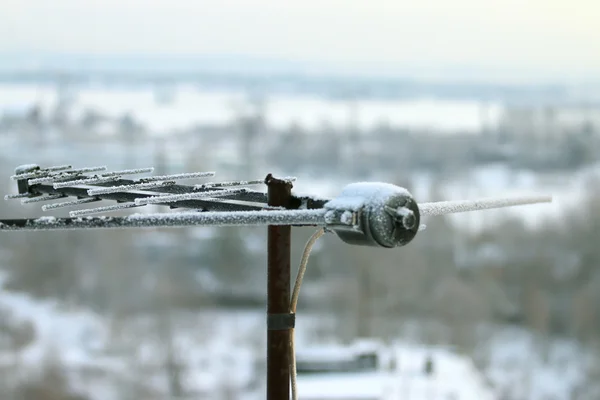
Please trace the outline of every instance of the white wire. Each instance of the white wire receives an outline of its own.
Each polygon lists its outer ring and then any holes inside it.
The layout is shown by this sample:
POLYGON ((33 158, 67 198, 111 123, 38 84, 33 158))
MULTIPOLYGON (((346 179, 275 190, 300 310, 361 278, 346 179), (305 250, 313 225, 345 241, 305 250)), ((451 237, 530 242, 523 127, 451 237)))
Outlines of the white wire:
MULTIPOLYGON (((295 314, 300 290, 310 254, 315 243, 325 232, 325 228, 320 228, 310 237, 305 246, 299 267, 297 276, 292 294, 290 308, 290 313, 295 314)), ((294 329, 290 329, 290 371, 292 394, 292 400, 298 400, 297 379, 297 372, 295 352, 294 329)))

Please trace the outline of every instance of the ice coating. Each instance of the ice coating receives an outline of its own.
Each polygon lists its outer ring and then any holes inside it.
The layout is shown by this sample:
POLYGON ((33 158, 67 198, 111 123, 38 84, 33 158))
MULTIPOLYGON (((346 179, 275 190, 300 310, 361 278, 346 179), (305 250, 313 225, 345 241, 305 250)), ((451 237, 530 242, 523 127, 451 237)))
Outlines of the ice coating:
POLYGON ((15 170, 15 174, 20 175, 18 174, 22 174, 33 171, 34 170, 38 170, 41 168, 36 164, 25 164, 18 166, 15 170))
POLYGON ((28 180, 28 184, 31 185, 42 184, 46 183, 61 182, 73 179, 73 176, 67 175, 55 175, 46 174, 42 175, 37 175, 40 177, 29 178, 28 180))
POLYGON ((175 181, 160 181, 156 182, 152 182, 135 184, 115 186, 103 188, 97 188, 88 190, 88 195, 92 196, 122 192, 133 190, 142 190, 146 189, 159 188, 167 186, 171 186, 175 185, 175 181))
POLYGON ((204 189, 224 187, 241 186, 248 186, 253 185, 264 184, 264 178, 259 180, 244 180, 234 181, 214 182, 210 182, 203 184, 195 185, 194 188, 197 189, 204 189))
POLYGON ((104 212, 117 211, 130 208, 141 207, 134 203, 123 203, 114 205, 81 210, 72 211, 68 214, 72 217, 76 217, 85 215, 96 214, 104 212))
POLYGON ((217 197, 237 193, 244 192, 246 189, 226 189, 224 190, 219 190, 200 192, 187 193, 172 195, 162 195, 144 198, 135 199, 135 204, 141 205, 167 203, 190 200, 198 199, 202 199, 212 197, 217 197))
POLYGON ((51 171, 41 170, 36 170, 38 171, 31 172, 27 172, 19 173, 10 177, 13 180, 34 179, 34 178, 45 177, 49 175, 51 171))
POLYGON ((336 222, 336 215, 332 215, 330 224, 340 239, 348 244, 366 246, 392 248, 405 245, 413 239, 417 232, 419 217, 417 206, 411 194, 405 189, 392 184, 377 182, 361 182, 348 185, 343 189, 340 195, 324 204, 325 209, 336 214, 342 213, 336 222), (340 225, 348 225, 351 221, 353 229, 348 229, 340 225), (404 212, 401 209, 406 207, 408 211, 404 212))
POLYGON ((534 195, 532 196, 523 196, 508 198, 484 198, 475 200, 445 201, 418 204, 422 216, 432 216, 488 209, 500 208, 532 204, 553 202, 551 196, 534 195))
POLYGON ((55 172, 67 170, 72 168, 72 165, 64 165, 54 166, 42 169, 36 164, 23 164, 25 165, 18 166, 15 170, 15 175, 11 176, 12 181, 13 180, 30 179, 49 175, 51 172, 55 172))
MULTIPOLYGON (((88 167, 82 168, 63 171, 58 174, 54 175, 41 177, 37 178, 32 178, 29 182, 29 184, 36 184, 57 182, 63 180, 72 178, 72 174, 73 175, 81 174, 91 172, 105 171, 108 168, 105 166, 99 166, 95 167, 88 167)), ((24 176, 17 176, 16 180, 17 179, 25 179, 24 176)))
POLYGON ((102 177, 118 176, 125 175, 133 175, 137 174, 150 173, 154 171, 154 167, 148 167, 146 168, 128 169, 116 171, 107 172, 102 174, 102 177))
POLYGON ((326 197, 305 192, 304 191, 292 190, 292 195, 296 197, 302 198, 306 200, 311 200, 315 202, 326 202, 332 200, 328 197, 326 197))
POLYGON ((91 184, 106 183, 113 182, 118 180, 122 177, 118 175, 106 177, 97 177, 66 181, 64 182, 59 182, 53 183, 53 187, 56 189, 64 188, 79 185, 86 185, 91 184))
POLYGON ((156 181, 177 180, 186 179, 202 178, 205 177, 211 177, 215 175, 215 172, 193 172, 191 173, 184 173, 167 175, 159 176, 153 176, 145 178, 142 178, 142 180, 147 182, 156 181))
POLYGON ((53 172, 60 171, 68 170, 72 168, 72 166, 67 164, 67 165, 52 166, 50 167, 44 168, 45 170, 53 172))
POLYGON ((402 195, 412 197, 410 193, 404 188, 392 184, 379 182, 360 182, 347 185, 342 191, 339 196, 327 202, 324 207, 327 209, 336 209, 353 211, 357 211, 366 206, 371 208, 378 207, 383 207, 386 198, 396 195, 402 195))
POLYGON ((216 212, 193 212, 146 214, 135 214, 123 217, 111 217, 107 216, 95 217, 62 218, 50 217, 43 217, 35 219, 4 220, 0 222, 0 231, 31 230, 53 230, 102 228, 106 229, 123 228, 166 227, 195 226, 254 226, 277 225, 296 225, 319 226, 325 225, 324 218, 325 209, 315 210, 248 211, 216 212))
POLYGON ((74 186, 75 185, 82 185, 103 183, 107 183, 120 180, 123 175, 133 175, 137 174, 150 173, 154 171, 154 167, 150 167, 146 168, 128 169, 123 170, 107 172, 97 176, 81 179, 75 180, 71 180, 64 182, 53 183, 53 187, 56 189, 74 186))
POLYGON ((353 213, 349 211, 344 211, 341 216, 340 219, 341 224, 350 225, 353 223, 353 213))
POLYGON ((102 199, 98 198, 90 197, 92 198, 86 198, 70 201, 51 204, 46 205, 42 206, 42 211, 46 211, 59 208, 74 206, 94 202, 100 201, 102 199))
POLYGON ((54 200, 66 197, 68 197, 62 194, 49 194, 51 195, 40 196, 36 197, 26 198, 22 200, 22 204, 26 204, 45 201, 54 200))
POLYGON ((5 195, 4 199, 7 200, 16 199, 32 197, 30 193, 20 193, 18 194, 11 194, 5 195))

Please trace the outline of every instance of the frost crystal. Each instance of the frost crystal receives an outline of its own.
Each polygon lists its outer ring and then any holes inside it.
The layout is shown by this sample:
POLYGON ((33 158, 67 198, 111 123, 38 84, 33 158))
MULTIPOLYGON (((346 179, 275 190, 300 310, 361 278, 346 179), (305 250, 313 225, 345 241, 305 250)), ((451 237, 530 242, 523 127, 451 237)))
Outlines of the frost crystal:
POLYGON ((102 199, 92 197, 90 198, 86 198, 70 201, 58 203, 50 204, 42 206, 42 210, 45 211, 60 208, 72 206, 83 204, 100 201, 102 199))
POLYGON ((340 219, 343 224, 350 225, 352 224, 353 214, 353 213, 349 211, 345 211, 341 216, 341 219, 340 219))
MULTIPOLYGON (((58 174, 50 176, 43 176, 38 178, 34 178, 29 181, 29 184, 36 184, 47 183, 58 182, 70 179, 75 175, 91 172, 105 171, 108 168, 105 166, 100 166, 96 167, 89 167, 70 170, 63 171, 58 174)), ((24 179, 24 176, 18 177, 15 179, 24 179)))
POLYGON ((449 201, 445 201, 419 204, 419 207, 421 216, 432 216, 488 209, 501 208, 522 205, 550 202, 552 201, 552 196, 525 196, 510 198, 486 198, 475 200, 449 201))
POLYGON ((184 173, 168 175, 158 176, 153 176, 140 179, 146 182, 159 181, 188 179, 199 178, 214 176, 216 172, 195 172, 193 173, 184 173))
POLYGON ((154 204, 166 203, 190 200, 198 199, 202 199, 212 197, 217 197, 246 191, 243 189, 228 189, 224 190, 219 190, 200 192, 186 193, 174 195, 162 195, 145 198, 141 198, 135 199, 135 203, 139 205, 154 204))
POLYGON ((4 199, 7 200, 23 198, 27 198, 31 196, 31 194, 29 193, 21 193, 17 194, 13 194, 5 195, 4 199))
POLYGON ((15 170, 15 174, 19 175, 24 173, 33 171, 34 170, 38 170, 39 172, 40 167, 36 164, 25 164, 18 166, 15 170))
MULTIPOLYGON (((250 226, 279 225, 297 225, 320 226, 325 225, 324 216, 326 210, 313 210, 249 211, 215 212, 192 212, 149 214, 135 214, 123 217, 111 217, 107 216, 95 217, 79 217, 83 214, 75 211, 70 214, 77 218, 66 218, 44 217, 32 220, 28 220, 24 223, 7 221, 0 225, 0 230, 40 230, 61 229, 119 228, 168 227, 193 226, 250 226)), ((128 203, 119 206, 125 206, 133 204, 128 203)))
POLYGON ((85 215, 101 213, 102 212, 117 211, 129 208, 139 207, 139 205, 132 203, 121 203, 123 204, 118 204, 110 206, 100 207, 89 209, 72 211, 68 214, 72 217, 83 216, 85 215))
POLYGON ((236 181, 214 182, 210 182, 203 184, 193 186, 195 189, 216 188, 222 187, 243 186, 248 186, 253 185, 264 184, 264 179, 259 180, 242 180, 236 181))
POLYGON ((62 194, 50 194, 52 195, 47 195, 43 196, 28 198, 21 200, 22 204, 27 204, 31 203, 47 201, 66 197, 68 197, 62 194))
POLYGON ((175 185, 175 181, 160 181, 158 182, 152 182, 135 184, 115 186, 103 188, 97 188, 88 190, 88 195, 92 196, 122 192, 133 190, 140 190, 158 188, 175 185))
POLYGON ((412 197, 409 192, 405 189, 392 184, 375 182, 361 182, 347 185, 342 191, 340 195, 325 204, 325 209, 336 209, 353 211, 357 211, 362 208, 367 206, 373 208, 382 207, 386 199, 392 196, 403 195, 412 197))
POLYGON ((102 174, 102 177, 118 176, 125 175, 133 175, 137 174, 150 173, 154 171, 154 167, 147 167, 149 168, 128 169, 117 171, 113 171, 105 173, 102 174))
POLYGON ((75 180, 71 180, 63 182, 57 182, 53 184, 53 188, 57 189, 79 185, 106 183, 113 182, 118 180, 122 177, 117 175, 118 176, 102 177, 98 177, 90 178, 75 180))

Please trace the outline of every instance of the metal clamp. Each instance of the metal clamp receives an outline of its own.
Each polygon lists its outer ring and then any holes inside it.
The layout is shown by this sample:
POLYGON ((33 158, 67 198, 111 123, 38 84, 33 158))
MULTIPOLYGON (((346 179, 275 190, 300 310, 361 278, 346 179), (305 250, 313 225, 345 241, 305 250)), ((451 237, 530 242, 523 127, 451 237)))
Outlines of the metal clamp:
POLYGON ((282 313, 278 314, 267 314, 267 330, 289 330, 295 328, 295 313, 282 313))

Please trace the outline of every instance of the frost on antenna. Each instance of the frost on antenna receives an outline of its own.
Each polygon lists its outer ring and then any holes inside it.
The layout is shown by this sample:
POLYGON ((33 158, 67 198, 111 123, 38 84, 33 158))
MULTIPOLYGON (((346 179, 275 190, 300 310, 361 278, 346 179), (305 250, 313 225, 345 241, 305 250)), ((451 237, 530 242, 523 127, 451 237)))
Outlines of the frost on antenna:
POLYGON ((197 189, 207 189, 223 187, 244 186, 248 186, 255 185, 264 184, 264 179, 259 180, 241 180, 235 181, 213 182, 208 182, 204 184, 195 185, 194 188, 197 189))
POLYGON ((344 210, 357 211, 364 207, 374 208, 383 206, 384 199, 394 196, 401 195, 412 197, 410 193, 406 189, 389 183, 373 182, 360 182, 347 185, 342 191, 339 196, 327 202, 324 207, 327 209, 340 209, 344 210))
POLYGON ((136 221, 142 224, 149 224, 153 226, 201 225, 220 226, 241 226, 264 225, 324 225, 324 210, 263 210, 261 211, 242 211, 220 212, 193 212, 173 213, 151 214, 136 214, 126 217, 131 223, 136 221))
POLYGON ((4 199, 7 200, 15 199, 26 198, 32 197, 33 196, 29 193, 21 193, 17 194, 11 194, 5 195, 4 199))
POLYGON ((175 185, 175 181, 160 181, 156 182, 152 182, 135 184, 115 186, 103 188, 97 188, 88 190, 88 195, 92 196, 115 193, 133 190, 139 190, 159 188, 169 186, 175 185))
POLYGON ((422 216, 432 216, 489 209, 501 208, 522 205, 542 203, 552 202, 552 196, 523 196, 508 198, 486 198, 475 200, 447 201, 424 203, 419 204, 420 212, 422 216))
POLYGON ((57 166, 53 166, 45 168, 44 169, 44 170, 52 172, 62 171, 71 169, 73 167, 70 165, 61 165, 57 166))
POLYGON ((107 172, 102 174, 103 177, 117 176, 126 175, 133 175, 146 173, 150 173, 154 171, 154 167, 148 167, 146 168, 128 169, 116 171, 107 172))
MULTIPOLYGON (((17 180, 19 194, 7 195, 5 199, 22 198, 24 203, 42 202, 71 196, 77 199, 42 206, 44 211, 107 200, 116 201, 117 205, 72 211, 69 218, 46 217, 35 219, 1 220, 0 230, 74 229, 103 228, 202 226, 291 225, 309 225, 326 226, 348 243, 392 248, 407 244, 424 225, 418 225, 419 212, 425 216, 537 203, 551 200, 542 196, 507 199, 487 199, 467 201, 456 201, 420 204, 418 208, 411 194, 404 188, 382 182, 361 182, 347 185, 336 198, 329 200, 312 195, 300 196, 293 192, 292 210, 267 206, 267 194, 242 187, 266 183, 265 180, 242 180, 206 183, 194 186, 176 185, 175 180, 214 176, 215 172, 197 172, 145 177, 134 180, 123 179, 123 176, 153 172, 152 168, 128 169, 91 175, 85 172, 106 171, 106 166, 74 169, 70 165, 42 168, 34 164, 19 166, 11 178, 17 180), (90 217, 85 215, 115 211, 152 204, 167 204, 174 202, 190 210, 186 212, 158 214, 137 214, 130 216, 114 217, 110 216, 90 217), (136 191, 148 191, 153 193, 136 194, 136 191), (43 183, 52 184, 34 186, 43 183), (86 188, 76 186, 92 186, 86 188)), ((294 182, 295 178, 287 177, 279 180, 294 182)))
POLYGON ((176 180, 189 179, 209 177, 214 176, 216 172, 194 172, 192 173, 184 173, 167 175, 159 176, 153 176, 141 179, 141 181, 149 182, 156 181, 167 181, 176 180))
POLYGON ((42 206, 42 210, 45 211, 49 211, 49 210, 61 208, 73 206, 90 203, 92 202, 96 202, 102 200, 99 198, 92 197, 88 198, 85 198, 76 200, 50 204, 42 206))
POLYGON ((154 204, 167 203, 191 200, 198 199, 207 199, 211 197, 216 197, 228 195, 232 194, 237 193, 245 192, 245 189, 225 189, 223 190, 219 190, 200 192, 185 193, 181 194, 171 195, 162 195, 144 198, 135 199, 135 203, 139 205, 154 204))
MULTIPOLYGON (((68 170, 60 172, 56 175, 44 176, 37 178, 33 177, 29 182, 30 184, 34 184, 49 183, 58 182, 71 179, 75 176, 85 173, 92 172, 104 171, 108 168, 105 166, 100 166, 96 167, 90 167, 68 170)), ((21 176, 17 175, 15 179, 25 179, 25 176, 31 174, 26 174, 21 176)))
POLYGON ((72 217, 75 217, 93 214, 96 214, 104 212, 117 211, 130 208, 139 207, 139 205, 132 203, 122 203, 124 204, 119 204, 108 206, 100 207, 89 209, 80 210, 72 211, 68 214, 72 217))
POLYGON ((54 230, 104 228, 105 229, 126 228, 163 227, 201 226, 254 226, 277 225, 295 225, 324 226, 324 210, 313 210, 236 211, 228 212, 188 212, 153 214, 135 214, 124 217, 112 217, 108 216, 90 217, 77 216, 72 218, 64 218, 46 217, 24 220, 5 220, 0 223, 0 230, 54 230))
POLYGON ((122 177, 119 175, 115 175, 113 176, 88 178, 75 180, 71 180, 63 182, 59 182, 53 183, 53 188, 57 189, 70 187, 78 185, 88 185, 93 184, 108 183, 118 181, 122 177))
POLYGON ((11 179, 16 180, 27 179, 39 177, 48 175, 52 172, 64 171, 72 168, 72 165, 66 165, 54 166, 42 169, 36 164, 25 164, 20 166, 15 169, 15 175, 11 176, 11 179))
POLYGON ((22 200, 22 204, 27 204, 31 203, 47 201, 54 200, 66 197, 68 197, 62 194, 52 194, 48 195, 35 197, 26 198, 22 200))
POLYGON ((18 174, 23 174, 29 172, 35 171, 36 170, 40 170, 40 167, 36 164, 25 164, 18 166, 15 170, 15 174, 20 175, 18 174))

